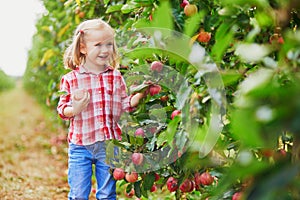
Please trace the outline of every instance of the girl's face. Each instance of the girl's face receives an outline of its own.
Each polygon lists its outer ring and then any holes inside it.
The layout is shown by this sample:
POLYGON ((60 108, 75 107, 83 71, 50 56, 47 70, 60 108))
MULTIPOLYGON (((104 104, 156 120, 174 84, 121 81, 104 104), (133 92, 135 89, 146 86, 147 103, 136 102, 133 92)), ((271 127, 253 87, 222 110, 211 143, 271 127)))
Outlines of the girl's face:
POLYGON ((89 69, 99 69, 101 70, 105 68, 105 66, 109 64, 111 57, 112 59, 114 44, 114 37, 113 33, 108 30, 104 29, 102 30, 90 30, 84 37, 84 44, 81 45, 81 50, 80 48, 81 53, 85 54, 86 55, 85 62, 85 67, 89 69))

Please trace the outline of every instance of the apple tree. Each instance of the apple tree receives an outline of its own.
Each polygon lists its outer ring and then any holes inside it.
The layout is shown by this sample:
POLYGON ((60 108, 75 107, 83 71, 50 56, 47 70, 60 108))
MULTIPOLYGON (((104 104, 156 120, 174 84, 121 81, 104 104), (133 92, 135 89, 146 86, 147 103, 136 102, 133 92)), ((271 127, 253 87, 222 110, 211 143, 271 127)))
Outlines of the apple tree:
POLYGON ((53 111, 59 98, 58 85, 60 76, 66 72, 62 65, 62 54, 75 27, 83 20, 100 16, 116 28, 116 37, 121 57, 120 69, 129 87, 129 94, 142 91, 148 94, 132 113, 124 115, 120 122, 123 129, 123 141, 111 141, 108 150, 118 146, 120 150, 117 157, 109 150, 109 157, 116 168, 111 172, 115 175, 120 187, 125 187, 126 196, 135 196, 142 198, 158 195, 168 198, 188 199, 296 199, 300 197, 298 189, 299 179, 299 157, 300 153, 299 136, 300 125, 299 80, 299 45, 300 3, 295 0, 280 1, 276 0, 247 0, 243 1, 229 0, 179 0, 175 1, 159 0, 106 0, 102 1, 82 0, 55 1, 43 0, 44 4, 48 12, 37 23, 37 31, 33 41, 33 46, 29 53, 28 67, 24 78, 27 89, 37 96, 42 103, 46 102, 53 111))

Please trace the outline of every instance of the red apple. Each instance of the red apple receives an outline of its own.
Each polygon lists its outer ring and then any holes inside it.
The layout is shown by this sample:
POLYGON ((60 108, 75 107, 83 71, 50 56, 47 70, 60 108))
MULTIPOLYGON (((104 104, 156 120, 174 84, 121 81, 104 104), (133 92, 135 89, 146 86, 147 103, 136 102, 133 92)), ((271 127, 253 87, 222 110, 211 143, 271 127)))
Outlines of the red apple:
POLYGON ((202 43, 208 43, 210 41, 211 37, 211 33, 203 31, 201 31, 198 36, 197 40, 202 43))
POLYGON ((157 94, 161 91, 161 86, 159 85, 153 84, 155 85, 151 85, 149 89, 150 95, 153 96, 157 94))
POLYGON ((200 184, 198 185, 195 183, 194 182, 195 186, 194 184, 195 190, 200 191, 201 189, 201 185, 200 184))
POLYGON ((173 177, 169 177, 167 181, 167 187, 170 192, 173 192, 177 190, 179 186, 178 185, 178 180, 173 177))
POLYGON ((74 91, 74 100, 78 100, 82 99, 85 95, 87 91, 83 89, 78 89, 74 91))
POLYGON ((201 174, 198 172, 197 171, 194 175, 194 180, 196 185, 200 185, 201 183, 201 174))
POLYGON ((157 186, 155 184, 153 185, 152 186, 150 190, 150 192, 155 192, 157 190, 157 186))
POLYGON ((189 191, 187 192, 192 192, 195 188, 195 183, 192 179, 191 181, 192 185, 189 191))
POLYGON ((125 175, 125 171, 121 168, 115 168, 113 172, 113 176, 115 180, 120 180, 124 179, 125 175))
POLYGON ((233 197, 232 195, 232 200, 242 200, 242 192, 236 192, 237 193, 234 193, 233 197))
POLYGON ((162 96, 161 95, 160 99, 163 103, 164 102, 168 101, 169 97, 166 95, 162 96))
POLYGON ((284 40, 283 37, 280 36, 277 41, 279 44, 284 44, 284 40))
POLYGON ((138 128, 138 130, 137 128, 134 135, 140 137, 144 137, 145 135, 144 130, 142 128, 138 128))
POLYGON ((125 178, 127 182, 132 183, 136 182, 138 179, 138 174, 136 172, 132 172, 130 173, 126 173, 125 178))
POLYGON ((183 8, 187 5, 189 5, 189 4, 188 0, 183 0, 181 4, 180 5, 181 8, 183 8))
POLYGON ((184 11, 185 15, 189 17, 192 16, 198 12, 198 9, 196 5, 192 4, 188 4, 184 7, 184 11))
POLYGON ((151 13, 149 16, 149 20, 152 21, 153 19, 153 17, 151 13))
POLYGON ((133 153, 131 157, 132 158, 132 162, 137 165, 140 165, 143 161, 143 154, 141 153, 133 153))
POLYGON ((159 180, 160 178, 159 174, 155 173, 154 172, 155 178, 155 182, 159 180))
POLYGON ((85 16, 85 12, 81 11, 80 11, 78 15, 80 18, 84 18, 85 16))
POLYGON ((149 130, 150 133, 155 134, 157 130, 157 127, 150 127, 149 130))
POLYGON ((282 149, 280 149, 279 151, 278 149, 278 154, 279 152, 281 156, 282 155, 284 158, 287 154, 286 150, 282 149))
POLYGON ((283 159, 287 157, 287 153, 284 149, 281 149, 277 150, 275 153, 274 151, 274 156, 273 156, 275 161, 283 159))
POLYGON ((193 190, 194 188, 193 182, 189 179, 185 179, 181 184, 179 188, 181 191, 182 192, 189 192, 193 190))
POLYGON ((214 179, 209 172, 205 172, 201 174, 200 177, 200 183, 203 185, 211 185, 213 183, 214 179))
POLYGON ((77 6, 75 9, 75 14, 79 14, 80 10, 81 12, 80 7, 77 6))
POLYGON ((262 155, 267 158, 268 158, 272 157, 274 153, 273 149, 265 148, 261 150, 262 155))
POLYGON ((153 71, 161 72, 163 68, 163 64, 159 61, 155 61, 151 63, 151 65, 150 69, 153 71))
POLYGON ((176 116, 181 114, 181 111, 179 110, 174 110, 171 115, 171 119, 172 119, 176 116))
POLYGON ((276 33, 274 33, 274 34, 270 36, 269 41, 269 43, 274 44, 284 44, 284 40, 282 36, 280 34, 276 33))

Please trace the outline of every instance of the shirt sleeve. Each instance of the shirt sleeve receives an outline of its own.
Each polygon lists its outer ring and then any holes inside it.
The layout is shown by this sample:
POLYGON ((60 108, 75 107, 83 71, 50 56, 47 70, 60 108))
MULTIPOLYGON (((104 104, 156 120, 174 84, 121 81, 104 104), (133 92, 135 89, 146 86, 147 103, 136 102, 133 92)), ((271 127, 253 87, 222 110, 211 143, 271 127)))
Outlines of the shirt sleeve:
POLYGON ((70 89, 70 85, 68 81, 65 76, 63 76, 60 83, 60 90, 59 92, 61 93, 58 104, 57 109, 57 111, 60 117, 64 120, 69 120, 70 118, 71 117, 66 117, 63 113, 64 109, 69 106, 71 106, 71 100, 70 89))

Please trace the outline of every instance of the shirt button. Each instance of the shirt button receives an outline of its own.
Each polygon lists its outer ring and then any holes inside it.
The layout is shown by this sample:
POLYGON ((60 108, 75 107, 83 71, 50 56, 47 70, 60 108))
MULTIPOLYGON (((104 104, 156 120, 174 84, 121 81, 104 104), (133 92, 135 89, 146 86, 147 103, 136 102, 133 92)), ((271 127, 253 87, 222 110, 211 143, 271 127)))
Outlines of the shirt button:
POLYGON ((97 92, 100 94, 101 94, 101 91, 97 92))

